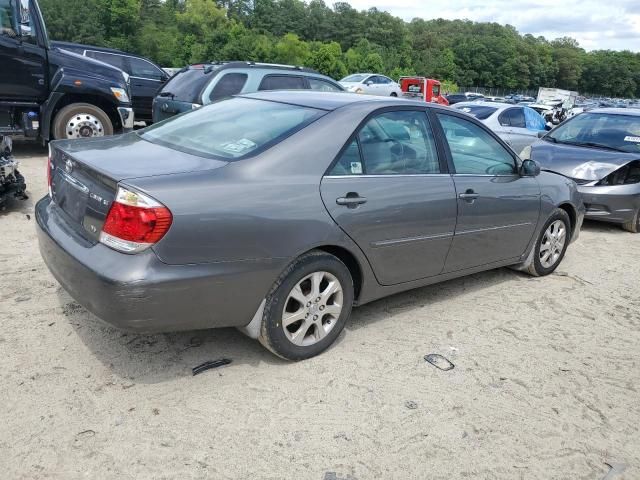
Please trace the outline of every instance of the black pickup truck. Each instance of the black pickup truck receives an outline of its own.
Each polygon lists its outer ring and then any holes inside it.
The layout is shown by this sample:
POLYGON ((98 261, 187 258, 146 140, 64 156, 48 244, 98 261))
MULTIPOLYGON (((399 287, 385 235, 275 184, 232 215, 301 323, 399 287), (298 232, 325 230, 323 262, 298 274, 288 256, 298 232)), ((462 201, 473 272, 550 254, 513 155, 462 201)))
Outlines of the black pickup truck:
POLYGON ((134 116, 131 101, 129 75, 121 70, 105 63, 52 46, 49 41, 40 9, 36 0, 0 0, 0 136, 18 136, 39 138, 44 142, 50 140, 102 136, 133 129, 134 116))

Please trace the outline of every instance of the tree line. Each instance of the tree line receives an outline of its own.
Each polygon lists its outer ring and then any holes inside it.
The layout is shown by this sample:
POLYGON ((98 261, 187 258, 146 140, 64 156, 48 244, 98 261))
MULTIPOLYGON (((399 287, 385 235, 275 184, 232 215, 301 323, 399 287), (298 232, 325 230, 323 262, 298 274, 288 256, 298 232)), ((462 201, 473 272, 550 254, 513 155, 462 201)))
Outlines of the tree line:
POLYGON ((50 37, 54 39, 111 47, 143 55, 166 67, 218 60, 241 60, 306 65, 337 79, 358 71, 381 72, 396 79, 402 75, 425 75, 456 84, 513 89, 534 89, 540 86, 563 88, 613 97, 640 97, 640 53, 605 50, 586 52, 574 39, 566 37, 552 40, 527 34, 522 36, 513 26, 458 20, 432 20, 414 19, 410 23, 376 8, 358 12, 345 1, 328 6, 323 0, 132 0, 40 0, 50 37))

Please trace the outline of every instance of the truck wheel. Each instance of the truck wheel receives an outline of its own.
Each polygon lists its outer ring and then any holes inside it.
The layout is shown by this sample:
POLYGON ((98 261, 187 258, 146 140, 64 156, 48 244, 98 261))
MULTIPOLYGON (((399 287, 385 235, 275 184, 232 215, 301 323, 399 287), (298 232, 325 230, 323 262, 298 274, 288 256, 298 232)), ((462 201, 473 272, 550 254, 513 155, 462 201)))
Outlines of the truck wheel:
POLYGON ((55 117, 53 124, 53 135, 55 139, 69 139, 99 137, 113 134, 113 125, 107 114, 101 109, 93 105, 85 103, 75 103, 62 108, 55 117))

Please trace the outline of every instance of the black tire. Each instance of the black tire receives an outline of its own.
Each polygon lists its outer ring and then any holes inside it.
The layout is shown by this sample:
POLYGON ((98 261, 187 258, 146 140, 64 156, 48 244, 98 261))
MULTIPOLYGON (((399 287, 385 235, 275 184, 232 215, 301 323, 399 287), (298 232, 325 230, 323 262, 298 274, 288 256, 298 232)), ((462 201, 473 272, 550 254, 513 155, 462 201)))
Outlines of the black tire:
POLYGON ((108 115, 101 109, 93 105, 85 103, 75 103, 66 106, 59 111, 54 118, 52 131, 54 139, 64 139, 71 138, 66 130, 68 122, 75 116, 81 114, 88 114, 93 116, 101 122, 102 127, 97 129, 104 135, 113 135, 114 131, 113 125, 108 115))
POLYGON ((349 270, 337 257, 321 251, 313 251, 299 257, 283 272, 275 283, 267 297, 261 325, 261 332, 258 338, 259 342, 277 356, 287 360, 298 361, 313 357, 321 353, 331 346, 340 334, 350 315, 353 303, 354 293, 353 281, 349 270), (282 325, 282 318, 288 296, 296 285, 314 272, 327 272, 334 276, 339 281, 342 288, 342 310, 334 326, 323 338, 313 345, 303 346, 296 345, 288 338, 282 325))
POLYGON ((558 207, 547 220, 541 230, 535 245, 533 258, 531 264, 528 266, 527 271, 530 275, 537 276, 545 276, 554 272, 563 259, 572 236, 571 224, 570 219, 566 211, 558 207), (558 220, 562 221, 566 230, 566 237, 564 245, 560 254, 554 264, 549 267, 544 267, 541 262, 540 257, 540 251, 545 233, 550 225, 558 220))
POLYGON ((640 231, 640 209, 638 209, 635 214, 634 219, 629 222, 623 224, 623 229, 633 233, 639 233, 640 231))
POLYGON ((396 97, 398 96, 397 93, 393 92, 389 95, 392 97, 396 97))

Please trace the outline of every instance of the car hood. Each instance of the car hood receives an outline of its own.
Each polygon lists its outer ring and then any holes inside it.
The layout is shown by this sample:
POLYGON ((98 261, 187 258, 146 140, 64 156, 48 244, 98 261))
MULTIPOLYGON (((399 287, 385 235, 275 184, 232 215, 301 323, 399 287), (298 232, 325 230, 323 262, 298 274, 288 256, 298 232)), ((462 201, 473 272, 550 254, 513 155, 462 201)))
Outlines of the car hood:
POLYGON ((531 146, 531 159, 536 161, 542 169, 558 173, 570 178, 588 181, 600 180, 621 167, 632 161, 640 159, 640 154, 618 152, 595 148, 556 144, 542 140, 539 140, 531 146))
POLYGON ((49 52, 49 59, 51 64, 59 68, 63 68, 67 70, 75 70, 81 72, 100 76, 106 79, 112 79, 120 83, 124 82, 122 70, 103 62, 72 52, 61 47, 54 46, 49 52))
POLYGON ((60 149, 76 160, 96 171, 116 181, 127 179, 211 170, 225 166, 229 162, 188 154, 144 140, 137 133, 133 132, 128 134, 116 136, 74 140, 65 140, 52 142, 55 147, 60 149))

